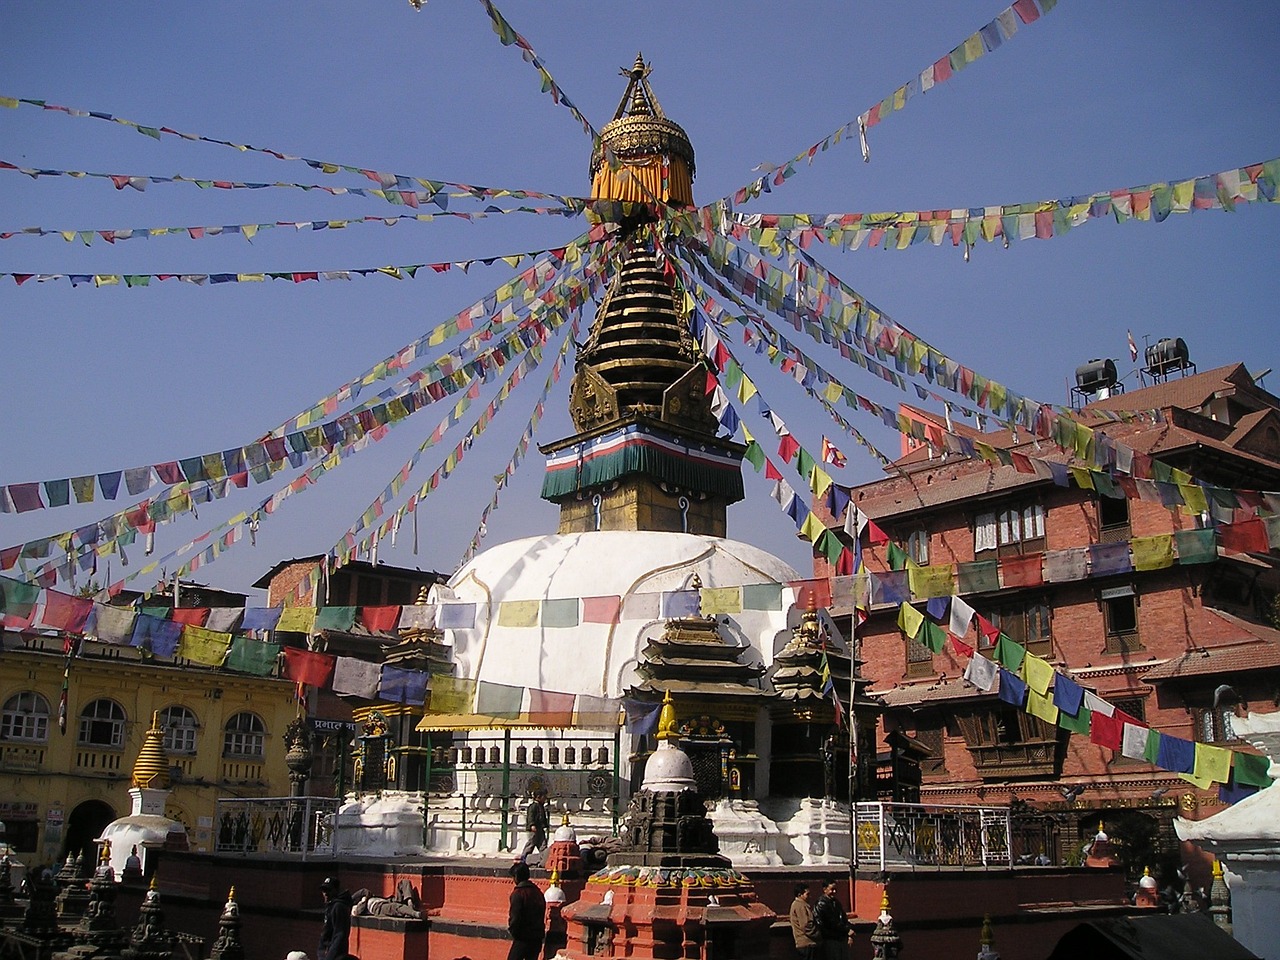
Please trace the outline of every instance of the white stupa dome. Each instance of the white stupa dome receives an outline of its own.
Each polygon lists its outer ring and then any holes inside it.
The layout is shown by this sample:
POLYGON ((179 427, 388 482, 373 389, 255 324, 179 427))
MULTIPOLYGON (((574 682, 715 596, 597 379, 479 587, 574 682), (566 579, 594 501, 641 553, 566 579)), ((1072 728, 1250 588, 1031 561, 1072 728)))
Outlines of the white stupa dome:
MULTIPOLYGON (((500 544, 478 555, 455 574, 446 588, 437 588, 435 600, 477 603, 475 628, 450 630, 459 676, 489 682, 598 697, 619 697, 637 678, 634 666, 647 638, 656 634, 665 618, 652 605, 637 617, 639 595, 689 589, 695 573, 704 588, 792 582, 800 577, 787 563, 750 544, 711 536, 655 531, 599 531, 528 538, 500 544), (611 596, 622 597, 621 617, 617 624, 584 622, 573 628, 504 626, 498 622, 501 602, 611 596)), ((723 635, 751 648, 766 667, 772 664, 774 650, 788 638, 788 615, 794 603, 794 591, 783 586, 781 610, 746 610, 728 615, 723 635)))
POLYGON ((692 764, 688 755, 677 747, 669 740, 662 740, 646 762, 641 790, 649 792, 677 792, 697 789, 692 764))

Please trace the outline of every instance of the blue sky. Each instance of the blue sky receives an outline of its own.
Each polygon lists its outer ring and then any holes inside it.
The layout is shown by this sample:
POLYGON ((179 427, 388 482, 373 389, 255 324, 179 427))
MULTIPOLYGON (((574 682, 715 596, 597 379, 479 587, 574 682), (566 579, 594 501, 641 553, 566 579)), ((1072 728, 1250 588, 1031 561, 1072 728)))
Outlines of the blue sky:
MULTIPOLYGON (((0 42, 0 96, 28 97, 316 158, 416 176, 577 195, 587 192, 589 143, 568 112, 540 93, 535 71, 497 40, 476 0, 432 0, 418 13, 407 2, 205 3, 176 15, 169 4, 10 1, 0 42)), ((1062 1, 1050 15, 870 131, 871 163, 863 164, 855 141, 833 148, 747 212, 858 212, 963 207, 1050 199, 1207 174, 1280 156, 1280 24, 1256 4, 1062 1)), ((381 277, 327 283, 107 288, 0 281, 0 373, 7 415, 0 419, 0 484, 54 479, 163 461, 247 443, 509 278, 501 266, 398 282, 381 277)), ((1130 372, 1124 336, 1183 336, 1201 370, 1242 359, 1255 371, 1275 365, 1280 209, 1259 205, 1150 223, 1095 221, 1058 239, 978 246, 967 264, 952 246, 814 253, 880 308, 960 361, 1037 399, 1063 403, 1076 365, 1106 355, 1130 372)), ((788 159, 879 101, 998 14, 1000 2, 894 3, 504 2, 498 6, 537 50, 564 90, 598 127, 611 117, 637 49, 653 62, 652 85, 668 114, 687 129, 697 152, 696 199, 705 203, 751 180, 756 163, 788 159)), ((231 272, 329 270, 499 255, 560 245, 583 228, 562 218, 509 216, 476 223, 365 225, 321 233, 276 229, 245 239, 167 237, 85 246, 52 237, 0 240, 0 271, 87 273, 231 272)), ((282 190, 227 193, 178 184, 118 192, 102 181, 26 177, 0 170, 0 228, 112 229, 340 218, 407 212, 376 201, 282 190)), ((0 158, 24 166, 130 174, 373 186, 254 154, 168 137, 158 142, 117 125, 24 108, 0 111, 0 158)), ((240 544, 195 579, 241 590, 281 558, 328 550, 445 412, 430 407, 263 522, 256 547, 240 544)), ((541 388, 541 373, 517 393, 460 470, 419 509, 420 553, 382 551, 392 563, 453 570, 541 388)), ((788 380, 759 372, 761 391, 811 451, 829 434, 851 457, 839 483, 873 480, 879 468, 788 380)), ((757 477, 747 476, 748 503, 730 510, 730 532, 805 568, 807 553, 757 477)), ((556 509, 538 500, 542 458, 530 456, 489 524, 487 543, 554 530, 556 509)), ((0 518, 0 547, 82 525, 109 511, 100 503, 0 518)), ((161 553, 268 495, 257 485, 160 531, 161 553)), ((552 396, 540 443, 568 434, 564 381, 552 396)), ((850 385, 887 404, 903 395, 827 357, 850 385)), ((849 418, 892 454, 898 441, 852 413, 849 418)), ((452 444, 423 459, 424 478, 452 444)))

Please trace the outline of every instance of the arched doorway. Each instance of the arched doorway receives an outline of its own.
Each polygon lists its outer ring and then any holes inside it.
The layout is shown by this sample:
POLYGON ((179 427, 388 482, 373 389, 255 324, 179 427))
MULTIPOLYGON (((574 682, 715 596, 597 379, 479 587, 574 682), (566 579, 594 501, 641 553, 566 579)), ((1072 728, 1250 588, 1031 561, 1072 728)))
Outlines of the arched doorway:
POLYGON ((99 800, 87 800, 76 806, 68 818, 65 836, 59 857, 64 860, 68 854, 81 854, 89 864, 96 862, 96 848, 93 841, 100 836, 108 824, 117 819, 117 814, 109 804, 99 800))

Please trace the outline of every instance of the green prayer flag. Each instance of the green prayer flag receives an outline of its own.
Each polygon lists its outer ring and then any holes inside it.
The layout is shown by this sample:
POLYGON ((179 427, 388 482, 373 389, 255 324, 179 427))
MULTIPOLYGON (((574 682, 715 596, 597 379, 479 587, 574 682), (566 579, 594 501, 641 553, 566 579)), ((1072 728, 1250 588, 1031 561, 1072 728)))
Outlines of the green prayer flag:
POLYGON ((1015 673, 1019 672, 1026 654, 1025 647, 1009 638, 1006 634, 1000 633, 994 650, 994 658, 1008 670, 1015 673))
POLYGON ((1161 735, 1158 731, 1153 729, 1149 731, 1144 753, 1144 759, 1149 762, 1156 763, 1159 755, 1159 747, 1161 735))
POLYGON ((224 665, 226 669, 258 676, 268 676, 274 671, 281 648, 280 643, 266 642, 242 636, 233 637, 224 665))
POLYGON ((747 584, 742 587, 742 606, 744 610, 780 610, 782 605, 781 600, 782 585, 778 583, 765 583, 761 584, 747 584))
POLYGON ((1237 751, 1233 751, 1234 777, 1236 784, 1255 786, 1262 788, 1269 787, 1273 782, 1268 773, 1270 766, 1270 759, 1264 756, 1237 751))
POLYGON ((752 440, 748 445, 744 453, 744 459, 751 463, 755 470, 758 472, 763 469, 766 458, 764 451, 756 441, 752 440))
POLYGON ((1060 727, 1076 734, 1090 734, 1091 715, 1092 711, 1082 705, 1074 718, 1063 710, 1059 710, 1057 721, 1060 727))
POLYGON ((350 631, 354 624, 357 608, 353 606, 326 606, 317 609, 314 624, 316 631, 325 629, 343 632, 350 631))
POLYGON ((520 714, 524 688, 480 680, 478 687, 476 710, 478 714, 506 719, 517 719, 520 714))
POLYGON ((908 560, 908 554, 894 543, 890 542, 887 547, 887 558, 891 569, 895 571, 900 571, 906 568, 908 560))
POLYGON ((934 654, 942 653, 945 645, 946 633, 940 625, 926 619, 924 623, 923 634, 920 639, 934 654))
POLYGON ((1178 563, 1183 565, 1207 563, 1216 561, 1218 556, 1215 532, 1212 528, 1175 531, 1174 538, 1177 549, 1178 563))
POLYGON ((575 598, 542 600, 541 623, 543 627, 552 628, 567 628, 579 626, 579 600, 575 598))

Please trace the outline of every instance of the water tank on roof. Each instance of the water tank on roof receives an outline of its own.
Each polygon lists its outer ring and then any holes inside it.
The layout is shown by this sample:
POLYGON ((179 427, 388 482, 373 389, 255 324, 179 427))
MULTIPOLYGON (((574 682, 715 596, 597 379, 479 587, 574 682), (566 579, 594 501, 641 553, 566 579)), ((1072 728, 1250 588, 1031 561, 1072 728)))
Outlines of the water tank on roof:
POLYGON ((1116 365, 1112 359, 1094 359, 1077 368, 1075 373, 1077 388, 1081 393, 1091 395, 1112 387, 1117 383, 1118 378, 1116 365))
POLYGON ((1148 346, 1145 351, 1146 372, 1153 376, 1162 376, 1172 371, 1190 367, 1189 353, 1186 343, 1182 338, 1164 338, 1148 346))

